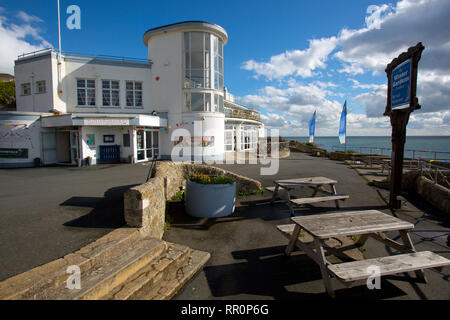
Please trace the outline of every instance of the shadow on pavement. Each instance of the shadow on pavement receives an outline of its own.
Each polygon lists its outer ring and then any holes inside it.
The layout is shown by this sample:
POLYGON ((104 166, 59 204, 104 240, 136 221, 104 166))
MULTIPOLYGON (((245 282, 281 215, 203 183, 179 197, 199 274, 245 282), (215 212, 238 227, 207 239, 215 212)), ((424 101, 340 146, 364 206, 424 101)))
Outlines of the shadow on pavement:
POLYGON ((60 206, 89 207, 93 207, 92 211, 85 215, 65 223, 63 225, 68 227, 91 228, 118 228, 124 226, 125 222, 123 204, 123 195, 125 191, 137 185, 127 185, 118 187, 111 188, 106 191, 103 198, 97 197, 72 197, 60 204, 60 206))
MULTIPOLYGON (((224 297, 244 294, 270 297, 276 299, 329 299, 323 287, 321 274, 318 266, 307 256, 298 252, 289 257, 284 256, 285 246, 277 246, 273 247, 263 248, 249 250, 237 251, 231 253, 234 259, 246 261, 223 265, 203 267, 212 295, 216 297, 224 297), (324 292, 318 293, 299 292, 293 288, 296 292, 289 291, 286 287, 299 285, 304 284, 301 288, 320 288, 324 292)), ((348 289, 336 289, 336 295, 338 299, 379 299, 393 298, 407 294, 386 280, 382 279, 381 284, 382 290, 369 290, 364 284, 348 289)))

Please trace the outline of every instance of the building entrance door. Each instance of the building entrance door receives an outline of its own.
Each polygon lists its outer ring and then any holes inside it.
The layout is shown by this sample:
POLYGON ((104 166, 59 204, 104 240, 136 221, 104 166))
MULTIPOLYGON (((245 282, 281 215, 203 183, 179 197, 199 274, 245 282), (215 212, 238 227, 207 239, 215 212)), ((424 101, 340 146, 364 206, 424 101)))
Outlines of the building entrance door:
POLYGON ((55 132, 42 132, 42 158, 43 156, 42 163, 45 165, 50 164, 54 164, 57 162, 56 145, 56 136, 55 132))
POLYGON ((79 132, 77 131, 70 131, 70 138, 71 158, 71 162, 72 164, 76 164, 77 163, 77 159, 80 157, 79 142, 79 132))
POLYGON ((136 144, 137 142, 137 161, 146 161, 151 160, 155 158, 158 158, 159 154, 159 132, 154 129, 141 129, 143 130, 138 130, 136 135, 137 139, 136 144))

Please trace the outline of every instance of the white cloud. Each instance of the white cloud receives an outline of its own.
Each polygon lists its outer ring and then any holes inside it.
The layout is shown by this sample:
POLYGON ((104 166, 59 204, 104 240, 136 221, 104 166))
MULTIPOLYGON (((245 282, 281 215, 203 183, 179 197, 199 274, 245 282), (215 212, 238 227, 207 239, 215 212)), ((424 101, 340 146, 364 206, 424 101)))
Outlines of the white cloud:
POLYGON ((0 12, 0 72, 13 74, 14 62, 20 54, 39 50, 53 46, 40 35, 40 29, 31 25, 34 23, 43 21, 37 17, 29 15, 22 11, 18 14, 24 23, 19 24, 11 23, 4 15, 6 10, 2 9, 0 12))
POLYGON ((30 15, 22 11, 19 11, 19 13, 17 15, 20 19, 27 23, 38 22, 43 22, 40 18, 36 16, 30 15))
POLYGON ((356 30, 343 29, 340 33, 338 43, 339 51, 333 55, 345 64, 341 71, 353 74, 361 73, 361 70, 370 70, 376 74, 384 73, 385 66, 403 51, 420 41, 426 46, 420 65, 421 70, 441 70, 450 71, 450 64, 449 59, 444 59, 438 65, 439 58, 450 55, 450 20, 448 16, 450 12, 450 0, 429 0, 425 1, 413 0, 403 0, 398 2, 396 6, 384 5, 370 15, 368 19, 373 19, 372 24, 364 28, 356 30))
MULTIPOLYGON (((266 62, 256 62, 251 60, 244 63, 243 68, 254 72, 257 77, 261 76, 268 80, 290 78, 282 83, 286 88, 263 87, 256 95, 243 96, 243 101, 256 106, 260 105, 268 111, 277 110, 285 117, 299 119, 299 127, 294 129, 303 135, 307 135, 307 122, 315 107, 319 110, 318 129, 323 124, 324 135, 330 134, 334 135, 338 124, 339 109, 342 104, 329 97, 344 97, 343 92, 333 93, 335 76, 363 75, 384 76, 386 65, 409 47, 421 41, 425 46, 419 66, 417 96, 423 109, 413 112, 408 129, 408 134, 449 134, 450 128, 450 0, 401 0, 396 3, 367 7, 364 27, 353 30, 344 28, 334 37, 310 40, 308 48, 301 50, 292 50, 273 56, 266 62), (320 71, 329 76, 329 82, 321 82, 313 79, 320 71), (326 63, 331 57, 341 67, 327 69, 326 63), (298 76, 306 80, 311 77, 310 83, 297 84, 298 76)), ((352 84, 350 90, 368 90, 349 99, 364 106, 365 114, 348 114, 348 127, 352 134, 369 135, 373 134, 390 135, 390 126, 389 119, 383 116, 386 103, 387 84, 362 83, 355 79, 347 78, 352 84)))
MULTIPOLYGON (((443 111, 450 109, 450 74, 445 76, 429 71, 421 71, 418 75, 418 80, 419 84, 417 90, 417 96, 422 107, 420 110, 417 110, 413 113, 423 113, 443 111)), ((384 113, 387 97, 387 85, 373 85, 373 91, 357 95, 354 100, 356 100, 365 106, 365 110, 368 117, 380 117, 384 113)), ((359 87, 364 87, 364 85, 354 84, 359 87)), ((371 85, 366 86, 370 87, 371 85)))
POLYGON ((309 48, 304 50, 295 50, 287 51, 281 54, 277 55, 271 57, 269 62, 258 62, 251 60, 244 62, 242 68, 248 70, 254 71, 257 76, 263 76, 271 80, 293 75, 303 77, 303 78, 310 77, 314 75, 313 71, 319 68, 325 68, 326 64, 325 63, 329 55, 334 49, 336 45, 336 40, 335 36, 330 38, 314 39, 309 41, 309 48))

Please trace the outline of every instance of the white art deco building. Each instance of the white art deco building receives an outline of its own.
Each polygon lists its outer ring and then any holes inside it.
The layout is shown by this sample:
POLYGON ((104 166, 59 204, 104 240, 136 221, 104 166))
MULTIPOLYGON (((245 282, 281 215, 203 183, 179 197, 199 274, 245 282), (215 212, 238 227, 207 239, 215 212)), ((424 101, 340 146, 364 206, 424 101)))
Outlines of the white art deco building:
POLYGON ((54 48, 21 55, 15 62, 17 112, 0 112, 0 167, 34 166, 38 161, 42 164, 75 164, 90 160, 92 164, 106 162, 136 162, 154 159, 170 159, 173 147, 180 145, 192 147, 192 156, 199 151, 204 159, 224 160, 227 152, 238 152, 257 149, 258 138, 264 137, 264 128, 258 111, 238 104, 224 86, 224 47, 228 39, 226 31, 218 25, 200 21, 187 21, 150 29, 144 35, 143 40, 148 49, 148 59, 137 59, 63 52, 60 56, 54 48))

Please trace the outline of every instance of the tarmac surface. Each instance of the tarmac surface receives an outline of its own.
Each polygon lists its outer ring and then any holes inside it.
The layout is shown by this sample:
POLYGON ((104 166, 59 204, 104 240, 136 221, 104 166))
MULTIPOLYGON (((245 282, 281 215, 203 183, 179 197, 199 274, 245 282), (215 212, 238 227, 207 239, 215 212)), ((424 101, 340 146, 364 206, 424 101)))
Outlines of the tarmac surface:
MULTIPOLYGON (((211 299, 255 300, 260 299, 327 299, 319 268, 312 260, 300 252, 296 252, 290 258, 283 255, 288 240, 276 229, 276 225, 290 223, 288 206, 280 202, 270 205, 272 193, 267 191, 260 195, 238 197, 235 213, 228 217, 216 219, 196 219, 187 217, 186 214, 174 214, 172 226, 164 235, 164 240, 185 244, 193 248, 210 252, 211 258, 201 271, 181 290, 175 298, 180 300, 211 299)), ((322 176, 337 180, 337 192, 351 195, 349 199, 341 203, 341 210, 363 210, 374 209, 390 213, 384 199, 388 199, 389 193, 368 185, 366 181, 344 163, 327 159, 311 157, 302 153, 291 153, 290 158, 280 159, 279 172, 274 176, 260 176, 260 165, 218 165, 218 167, 259 180, 266 187, 273 185, 273 180, 300 177, 322 176)), ((434 270, 425 270, 429 283, 425 284, 416 281, 414 272, 381 278, 381 290, 369 290, 364 284, 348 289, 334 281, 337 299, 345 300, 350 299, 437 299, 448 300, 450 296, 449 276, 450 267, 444 267, 441 273, 434 270)), ((404 199, 403 209, 396 212, 397 217, 414 223, 417 227, 410 234, 417 250, 431 250, 450 259, 449 240, 449 222, 436 215, 437 211, 413 198, 414 204, 404 199)), ((385 256, 390 254, 390 249, 370 238, 365 246, 364 256, 370 258, 385 256)), ((319 214, 337 210, 333 202, 326 202, 299 209, 296 214, 319 214)), ((313 191, 308 188, 293 194, 300 196, 310 196, 313 191)), ((391 231, 388 235, 401 242, 399 234, 391 231)))
MULTIPOLYGON (((123 213, 123 192, 130 187, 145 182, 149 168, 148 164, 115 164, 79 168, 71 167, 53 167, 0 170, 0 281, 73 252, 124 224, 123 213)), ((238 196, 235 213, 231 216, 217 219, 194 219, 182 212, 173 212, 171 228, 164 235, 163 240, 187 245, 193 248, 210 252, 212 257, 205 266, 178 294, 174 299, 327 299, 318 266, 301 252, 296 252, 289 258, 283 255, 288 240, 276 229, 276 225, 289 223, 289 211, 287 206, 280 202, 270 205, 271 192, 266 192, 260 195, 238 196)), ((366 181, 344 163, 322 158, 314 158, 302 153, 291 153, 291 157, 279 160, 280 167, 277 175, 265 176, 260 175, 261 165, 217 165, 223 168, 261 181, 264 187, 271 186, 273 180, 298 177, 323 176, 337 180, 337 192, 351 195, 350 199, 340 203, 344 210, 376 209, 390 214, 384 199, 388 199, 388 192, 368 185, 366 181)), ((430 284, 416 282, 414 273, 403 274, 382 278, 380 290, 369 290, 363 284, 347 290, 335 283, 337 299, 437 299, 448 300, 450 296, 449 276, 450 267, 446 267, 440 272, 429 270, 425 271, 430 284)), ((399 218, 415 223, 416 227, 410 234, 417 250, 431 250, 450 259, 449 241, 450 227, 449 220, 439 216, 439 212, 412 196, 406 198, 403 208, 395 213, 399 218)), ((296 214, 320 214, 336 210, 334 201, 301 208, 296 214)), ((389 250, 383 245, 370 239, 365 246, 365 258, 389 255, 389 250)), ((311 190, 307 189, 293 194, 297 196, 310 196, 311 190)), ((396 240, 400 239, 398 234, 389 233, 396 240)))
POLYGON ((115 229, 124 225, 123 208, 123 194, 129 187, 146 182, 149 167, 142 164, 105 164, 89 167, 64 167, 58 166, 34 168, 0 169, 0 281, 56 259, 81 248, 115 229))

